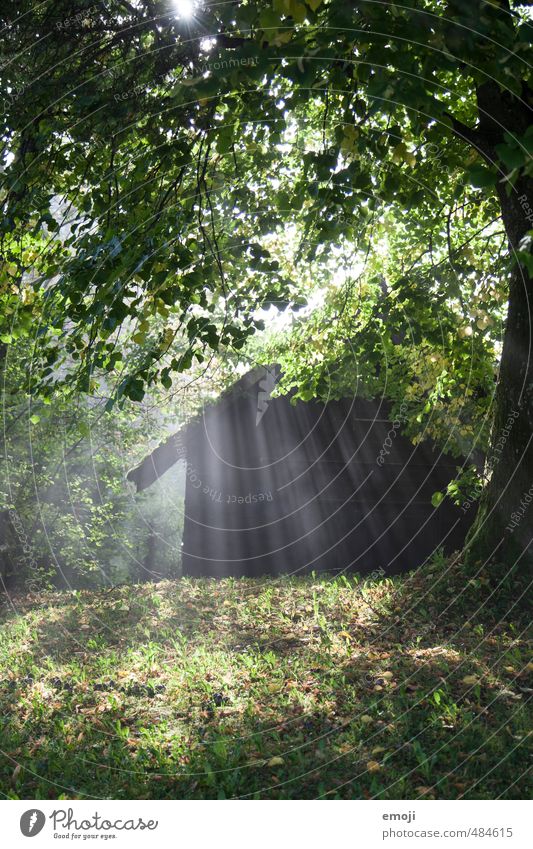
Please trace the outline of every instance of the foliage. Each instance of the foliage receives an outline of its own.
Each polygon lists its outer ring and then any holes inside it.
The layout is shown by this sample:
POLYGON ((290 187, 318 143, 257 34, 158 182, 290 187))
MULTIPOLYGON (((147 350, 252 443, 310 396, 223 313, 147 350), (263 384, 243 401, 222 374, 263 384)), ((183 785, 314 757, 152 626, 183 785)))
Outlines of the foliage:
MULTIPOLYGON (((430 438, 455 455, 465 457, 475 449, 486 450, 491 422, 490 409, 494 392, 502 318, 502 303, 506 296, 494 267, 498 257, 491 256, 490 241, 501 251, 501 233, 475 244, 483 258, 475 267, 469 258, 451 272, 446 248, 431 233, 432 249, 426 261, 420 257, 406 265, 405 226, 391 216, 374 228, 374 240, 354 275, 346 274, 340 259, 341 283, 326 281, 323 291, 323 304, 307 315, 294 319, 290 326, 248 346, 262 362, 280 362, 284 376, 277 391, 293 390, 296 398, 326 400, 358 394, 370 396, 382 395, 392 401, 391 418, 398 418, 414 443, 430 438)), ((491 224, 479 227, 479 217, 466 223, 460 232, 468 245, 477 240, 467 230, 490 229, 491 224)), ((473 249, 461 247, 453 252, 458 255, 473 249)), ((416 226, 418 218, 412 214, 409 225, 416 226)))
MULTIPOLYGON (((125 482, 125 474, 129 467, 165 433, 168 427, 162 399, 155 410, 155 397, 141 410, 130 404, 109 414, 105 412, 106 396, 94 397, 76 396, 65 390, 56 392, 53 403, 35 399, 25 390, 31 356, 29 345, 21 342, 11 347, 4 369, 4 455, 2 459, 0 515, 2 520, 1 579, 3 588, 57 586, 95 586, 178 574, 179 568, 179 540, 183 515, 183 484, 181 470, 143 499, 135 501, 125 482), (174 510, 162 509, 171 489, 174 510)), ((177 412, 174 407, 173 418, 175 424, 177 412)))
MULTIPOLYGON (((352 241, 362 253, 377 229, 397 228, 388 263, 392 323, 381 321, 387 347, 397 324, 406 333, 406 323, 434 347, 441 312, 446 336, 444 358, 452 357, 455 374, 468 368, 469 357, 453 349, 452 334, 475 318, 474 336, 484 335, 501 312, 501 293, 492 264, 495 250, 472 234, 500 214, 492 189, 499 177, 511 188, 530 167, 531 133, 503 136, 489 168, 482 142, 470 128, 478 115, 476 93, 487 78, 517 97, 530 82, 529 50, 532 30, 517 7, 511 11, 501 4, 433 0, 393 4, 267 1, 200 5, 188 31, 163 2, 93 4, 80 0, 73 15, 70 1, 5 14, 6 35, 1 75, 5 92, 3 119, 4 150, 2 255, 7 303, 3 339, 37 329, 44 377, 62 369, 88 390, 95 370, 121 371, 114 396, 141 400, 147 384, 160 381, 170 386, 173 373, 186 370, 210 350, 238 351, 261 322, 256 309, 273 302, 299 306, 302 296, 297 279, 288 278, 264 238, 296 220, 304 237, 300 259, 324 258, 333 247, 352 241), (120 343, 126 332, 138 348, 126 361, 120 343), (408 257, 423 255, 402 275, 408 257), (409 227, 398 225, 408 211, 409 227), (207 45, 206 34, 218 37, 207 45)), ((474 366, 486 384, 486 357, 480 365, 474 349, 474 366)), ((360 344, 378 357, 377 339, 360 344)))

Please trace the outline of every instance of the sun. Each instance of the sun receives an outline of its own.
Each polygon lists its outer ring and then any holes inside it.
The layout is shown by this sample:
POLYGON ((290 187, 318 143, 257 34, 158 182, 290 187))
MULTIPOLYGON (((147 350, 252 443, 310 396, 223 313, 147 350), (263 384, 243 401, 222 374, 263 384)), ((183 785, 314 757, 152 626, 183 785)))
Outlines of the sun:
POLYGON ((196 5, 195 0, 173 0, 176 11, 179 17, 184 20, 190 20, 194 15, 196 5))

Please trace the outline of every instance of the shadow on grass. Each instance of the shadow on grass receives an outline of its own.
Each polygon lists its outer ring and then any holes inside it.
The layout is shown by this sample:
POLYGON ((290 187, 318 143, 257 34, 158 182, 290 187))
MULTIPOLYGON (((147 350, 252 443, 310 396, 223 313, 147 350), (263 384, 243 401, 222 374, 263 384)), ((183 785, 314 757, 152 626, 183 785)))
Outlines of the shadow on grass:
POLYGON ((526 747, 530 713, 529 648, 516 621, 500 620, 487 632, 482 622, 465 627, 465 605, 438 619, 450 599, 447 572, 435 576, 409 576, 358 590, 356 584, 301 579, 282 583, 262 581, 186 581, 69 596, 55 594, 4 618, 1 641, 0 726, 3 752, 0 781, 1 792, 16 798, 318 798, 526 798, 530 793, 526 747))

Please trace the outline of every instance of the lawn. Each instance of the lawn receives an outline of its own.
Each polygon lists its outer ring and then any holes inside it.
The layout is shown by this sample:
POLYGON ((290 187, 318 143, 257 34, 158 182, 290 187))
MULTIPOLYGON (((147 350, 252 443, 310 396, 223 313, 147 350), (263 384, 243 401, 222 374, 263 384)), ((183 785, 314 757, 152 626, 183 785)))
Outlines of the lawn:
POLYGON ((457 564, 436 560, 429 568, 394 579, 366 581, 356 576, 213 581, 204 579, 126 586, 98 592, 51 593, 14 599, 0 611, 0 789, 7 798, 316 798, 443 799, 527 798, 533 789, 528 784, 528 731, 531 727, 532 657, 523 595, 510 584, 500 586, 483 572, 466 582, 457 564))

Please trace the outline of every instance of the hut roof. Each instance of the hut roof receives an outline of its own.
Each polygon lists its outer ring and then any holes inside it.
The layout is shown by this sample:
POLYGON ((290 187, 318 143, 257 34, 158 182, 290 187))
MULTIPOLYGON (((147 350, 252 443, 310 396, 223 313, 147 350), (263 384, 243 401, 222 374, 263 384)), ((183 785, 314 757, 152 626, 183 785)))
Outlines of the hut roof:
POLYGON ((199 424, 210 407, 216 407, 217 412, 221 412, 237 398, 244 395, 248 395, 255 391, 258 384, 265 380, 266 387, 271 390, 280 370, 278 365, 274 364, 269 366, 257 366, 248 372, 223 391, 215 400, 209 401, 174 433, 158 446, 135 467, 127 473, 126 479, 135 484, 138 492, 142 491, 151 485, 179 460, 186 457, 186 447, 188 431, 199 424))

